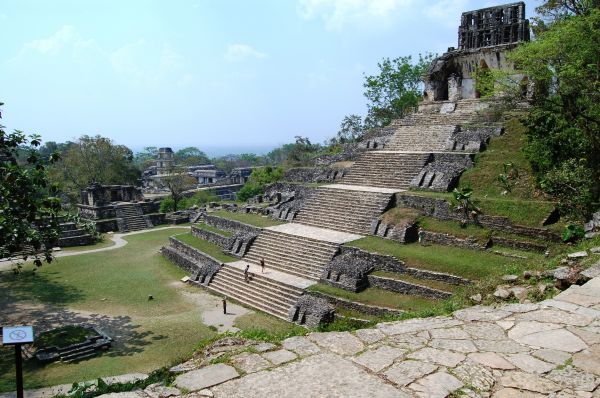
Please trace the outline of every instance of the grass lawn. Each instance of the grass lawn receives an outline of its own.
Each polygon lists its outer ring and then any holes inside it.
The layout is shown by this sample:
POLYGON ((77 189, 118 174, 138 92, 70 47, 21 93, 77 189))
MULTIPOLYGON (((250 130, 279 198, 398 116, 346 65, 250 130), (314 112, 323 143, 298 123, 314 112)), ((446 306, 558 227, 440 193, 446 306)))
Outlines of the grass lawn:
POLYGON ((115 244, 110 238, 111 235, 103 234, 102 236, 102 240, 91 245, 79 246, 67 247, 61 248, 61 251, 66 252, 76 252, 90 250, 103 248, 112 246, 115 244))
POLYGON ((257 227, 262 228, 284 224, 284 221, 274 220, 268 217, 256 214, 240 213, 236 213, 230 212, 223 210, 219 210, 208 214, 210 214, 229 219, 252 225, 257 227))
POLYGON ((525 269, 531 269, 532 264, 527 260, 503 257, 492 253, 439 245, 403 244, 377 237, 370 236, 348 243, 347 246, 356 247, 371 252, 394 256, 400 260, 405 261, 407 266, 448 273, 475 280, 497 276, 525 269))
MULTIPOLYGON (((119 249, 56 259, 52 264, 43 266, 34 275, 29 265, 21 275, 15 276, 8 272, 0 273, 0 305, 4 315, 23 313, 22 305, 29 304, 34 310, 30 313, 38 323, 50 322, 61 323, 61 319, 72 322, 78 318, 99 324, 115 339, 115 345, 111 350, 101 356, 87 360, 78 365, 55 363, 41 367, 30 361, 25 368, 25 387, 30 388, 87 380, 104 376, 135 372, 146 372, 171 363, 189 355, 198 341, 216 334, 202 323, 200 313, 194 303, 186 299, 177 289, 194 289, 190 287, 178 287, 177 282, 185 273, 159 255, 158 250, 177 229, 155 231, 126 237, 129 244, 119 249), (148 301, 148 294, 154 295, 154 300, 148 301)), ((14 390, 13 350, 2 347, 0 351, 0 391, 14 390)))
POLYGON ((359 293, 352 292, 324 284, 315 284, 308 288, 308 290, 319 292, 365 304, 391 308, 396 309, 413 312, 419 312, 430 308, 439 303, 439 301, 416 296, 404 295, 389 291, 377 288, 369 288, 359 293))
POLYGON ((207 254, 224 263, 229 262, 238 261, 239 259, 235 257, 223 253, 223 249, 217 245, 201 239, 192 235, 190 231, 183 234, 175 235, 177 239, 207 254))
POLYGON ((219 229, 215 227, 208 225, 204 223, 195 223, 197 224, 193 224, 193 226, 207 231, 219 234, 223 236, 230 237, 234 234, 231 232, 219 229))

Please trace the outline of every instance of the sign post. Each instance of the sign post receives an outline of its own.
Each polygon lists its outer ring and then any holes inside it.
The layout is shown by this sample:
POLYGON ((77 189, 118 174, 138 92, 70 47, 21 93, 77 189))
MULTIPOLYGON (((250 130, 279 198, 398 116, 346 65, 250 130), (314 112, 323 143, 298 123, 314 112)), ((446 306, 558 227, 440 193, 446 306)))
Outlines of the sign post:
POLYGON ((3 327, 3 345, 14 345, 15 349, 16 382, 17 398, 24 398, 22 363, 22 345, 31 343, 34 341, 33 330, 32 326, 15 326, 13 327, 3 327))

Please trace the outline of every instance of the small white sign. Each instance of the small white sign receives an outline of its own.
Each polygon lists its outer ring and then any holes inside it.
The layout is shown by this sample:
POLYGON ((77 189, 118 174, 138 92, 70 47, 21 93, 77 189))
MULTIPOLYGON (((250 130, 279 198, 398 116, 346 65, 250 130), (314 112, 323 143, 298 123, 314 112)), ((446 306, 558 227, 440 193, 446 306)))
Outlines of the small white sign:
POLYGON ((34 342, 33 330, 32 326, 15 326, 13 327, 3 327, 3 345, 25 344, 34 342))

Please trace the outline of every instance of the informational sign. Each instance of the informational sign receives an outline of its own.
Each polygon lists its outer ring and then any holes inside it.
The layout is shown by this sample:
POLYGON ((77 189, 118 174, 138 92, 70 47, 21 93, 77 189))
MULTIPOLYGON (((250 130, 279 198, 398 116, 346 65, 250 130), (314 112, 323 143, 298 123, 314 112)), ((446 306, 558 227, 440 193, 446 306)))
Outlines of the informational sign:
POLYGON ((27 344, 34 342, 33 330, 32 326, 14 326, 12 327, 3 327, 3 345, 27 344))

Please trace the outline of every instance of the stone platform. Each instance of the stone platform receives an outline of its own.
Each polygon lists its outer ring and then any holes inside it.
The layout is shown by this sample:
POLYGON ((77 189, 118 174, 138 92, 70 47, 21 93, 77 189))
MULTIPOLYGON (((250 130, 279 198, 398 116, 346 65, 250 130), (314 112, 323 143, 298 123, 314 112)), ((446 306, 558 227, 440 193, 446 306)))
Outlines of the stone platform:
POLYGON ((288 223, 279 225, 265 228, 265 229, 285 234, 299 236, 312 239, 339 244, 342 244, 362 238, 364 236, 339 231, 295 223, 288 223))

